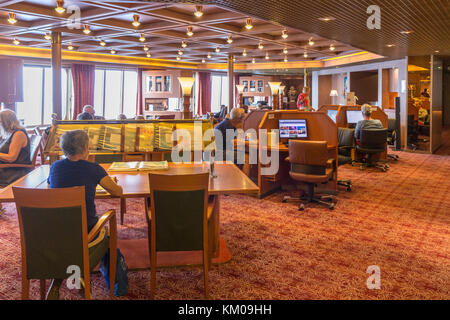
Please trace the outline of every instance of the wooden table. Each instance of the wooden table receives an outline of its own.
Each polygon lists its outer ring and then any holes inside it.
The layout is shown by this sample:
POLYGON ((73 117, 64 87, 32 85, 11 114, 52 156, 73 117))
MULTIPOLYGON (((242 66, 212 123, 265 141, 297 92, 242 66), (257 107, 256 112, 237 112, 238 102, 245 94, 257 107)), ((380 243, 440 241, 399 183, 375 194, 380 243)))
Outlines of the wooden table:
MULTIPOLYGON (((226 247, 225 243, 220 237, 220 221, 218 195, 223 194, 231 194, 242 193, 247 194, 258 193, 259 189, 253 182, 232 163, 215 163, 215 173, 216 177, 210 179, 209 190, 210 195, 217 197, 217 209, 213 213, 213 246, 212 250, 214 259, 213 262, 225 262, 231 258, 226 247)), ((137 172, 110 172, 110 176, 116 176, 118 180, 118 184, 122 186, 123 190, 123 195, 121 198, 121 218, 122 222, 126 209, 125 198, 142 198, 147 199, 150 195, 150 191, 148 175, 149 171, 139 171, 137 172)), ((44 165, 37 168, 24 177, 0 191, 0 202, 14 202, 12 190, 12 186, 28 188, 48 188, 47 178, 48 178, 50 167, 49 165, 44 165)), ((123 252, 127 252, 129 257, 134 257, 138 261, 129 265, 130 269, 137 269, 149 267, 148 258, 147 239, 140 239, 138 240, 120 240, 120 247, 123 252)), ((161 174, 174 175, 192 174, 208 172, 209 167, 209 163, 169 163, 169 170, 159 171, 154 171, 161 174)), ((158 255, 158 265, 167 265, 194 264, 201 263, 201 255, 192 253, 184 254, 176 254, 161 255, 162 260, 158 255)), ((112 198, 110 194, 97 194, 95 199, 103 199, 112 198)), ((110 165, 108 164, 101 165, 107 170, 110 165)))

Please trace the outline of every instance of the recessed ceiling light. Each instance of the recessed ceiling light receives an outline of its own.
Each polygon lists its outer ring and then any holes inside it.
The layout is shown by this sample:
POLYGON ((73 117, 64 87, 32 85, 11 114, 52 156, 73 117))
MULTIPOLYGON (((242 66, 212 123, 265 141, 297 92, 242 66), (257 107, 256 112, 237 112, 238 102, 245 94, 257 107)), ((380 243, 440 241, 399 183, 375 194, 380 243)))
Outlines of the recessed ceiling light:
POLYGON ((410 34, 414 32, 415 31, 407 30, 406 31, 402 31, 399 33, 404 34, 410 34))
POLYGON ((385 46, 388 47, 390 48, 396 46, 393 44, 389 44, 385 46))
POLYGON ((327 22, 329 21, 336 20, 334 19, 336 18, 329 16, 327 17, 317 18, 321 21, 327 22))
POLYGON ((14 38, 13 43, 13 44, 18 45, 20 44, 20 41, 16 38, 14 38))
POLYGON ((192 28, 192 26, 188 26, 187 30, 187 34, 190 38, 191 37, 194 35, 192 28))
POLYGON ((140 35, 139 41, 144 42, 146 41, 145 35, 146 34, 142 33, 140 35))
POLYGON ((13 24, 17 23, 16 14, 11 12, 8 15, 8 19, 7 21, 11 24, 13 24))
POLYGON ((184 48, 188 47, 187 46, 187 42, 186 41, 182 41, 181 47, 184 48))
POLYGON ((436 53, 440 53, 440 51, 438 50, 433 51, 436 53))
POLYGON ((197 5, 196 7, 196 11, 194 13, 195 16, 198 17, 199 17, 203 16, 202 6, 201 5, 197 5))
POLYGON ((229 44, 233 43, 233 40, 231 35, 229 35, 227 39, 227 43, 229 44))
POLYGON ((64 7, 64 0, 59 0, 55 1, 57 2, 57 7, 55 9, 56 12, 60 14, 62 14, 67 10, 64 7))
POLYGON ((253 28, 252 20, 251 18, 247 18, 245 27, 248 31, 249 30, 253 28))
POLYGON ((283 39, 287 39, 288 37, 287 31, 285 28, 282 32, 282 37, 283 39))
POLYGON ((137 28, 138 27, 142 24, 139 22, 140 16, 138 14, 134 14, 133 16, 133 20, 134 20, 132 23, 133 26, 137 28))
POLYGON ((50 34, 51 33, 46 33, 44 37, 46 40, 51 40, 52 38, 50 34))
POLYGON ((85 33, 87 35, 91 33, 91 31, 89 25, 86 24, 84 27, 83 33, 85 33))

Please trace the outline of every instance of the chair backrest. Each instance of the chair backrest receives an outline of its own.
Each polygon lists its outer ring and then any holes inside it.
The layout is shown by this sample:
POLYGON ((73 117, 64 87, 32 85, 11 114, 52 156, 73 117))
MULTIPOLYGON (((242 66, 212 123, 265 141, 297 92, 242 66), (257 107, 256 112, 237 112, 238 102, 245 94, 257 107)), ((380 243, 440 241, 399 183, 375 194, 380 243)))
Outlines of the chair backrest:
POLYGON ((209 173, 205 173, 188 175, 177 175, 155 174, 150 173, 149 178, 151 198, 151 242, 155 247, 156 251, 183 251, 202 250, 205 245, 205 235, 207 231, 207 213, 209 173))
MULTIPOLYGON (((42 136, 33 134, 30 138, 30 160, 33 166, 37 165, 36 164, 37 156, 39 152, 41 146, 41 142, 42 136)), ((42 149, 41 152, 43 152, 42 149)))
POLYGON ((384 129, 365 129, 361 130, 360 142, 360 146, 363 148, 368 149, 380 149, 380 150, 385 148, 387 141, 387 133, 388 129, 386 128, 382 128, 384 129))
POLYGON ((227 113, 228 109, 227 111, 227 106, 222 106, 220 112, 219 118, 222 119, 224 118, 227 113))
POLYGON ((89 254, 87 242, 87 223, 85 199, 85 191, 84 187, 56 189, 35 189, 12 187, 18 215, 20 230, 23 267, 28 279, 64 279, 68 277, 67 268, 72 265, 80 267, 82 273, 85 267, 89 270, 89 254))
POLYGON ((289 160, 291 164, 305 165, 310 166, 318 166, 325 167, 329 158, 328 154, 327 143, 326 141, 313 141, 293 140, 289 140, 289 160))
POLYGON ((355 129, 349 128, 345 128, 339 127, 338 130, 338 147, 353 147, 355 143, 354 133, 355 129))
POLYGON ((175 114, 171 114, 173 115, 160 115, 158 118, 158 120, 167 119, 175 119, 175 114))

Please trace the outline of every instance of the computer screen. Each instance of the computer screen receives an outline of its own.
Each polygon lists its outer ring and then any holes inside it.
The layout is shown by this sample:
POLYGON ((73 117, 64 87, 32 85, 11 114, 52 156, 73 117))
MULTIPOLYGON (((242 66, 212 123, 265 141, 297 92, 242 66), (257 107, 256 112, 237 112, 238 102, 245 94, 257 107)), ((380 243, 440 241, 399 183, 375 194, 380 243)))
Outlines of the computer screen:
POLYGON ((294 139, 299 138, 308 138, 307 125, 307 120, 305 119, 298 119, 286 120, 284 119, 279 121, 280 138, 294 139))
POLYGON ((327 113, 330 118, 336 123, 337 112, 339 111, 336 110, 328 110, 327 113))
POLYGON ((350 124, 357 124, 359 121, 364 120, 363 116, 361 111, 357 110, 348 110, 346 111, 347 119, 347 123, 350 124))

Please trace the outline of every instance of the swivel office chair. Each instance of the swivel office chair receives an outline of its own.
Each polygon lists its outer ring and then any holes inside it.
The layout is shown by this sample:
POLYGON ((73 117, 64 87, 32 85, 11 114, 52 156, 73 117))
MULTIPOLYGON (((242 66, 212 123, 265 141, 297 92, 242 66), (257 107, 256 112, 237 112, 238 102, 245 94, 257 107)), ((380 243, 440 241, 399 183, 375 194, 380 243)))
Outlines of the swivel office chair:
MULTIPOLYGON (((302 196, 299 200, 304 201, 308 203, 316 203, 328 206, 331 211, 335 208, 334 196, 315 196, 314 191, 315 186, 319 184, 326 184, 331 180, 335 171, 335 163, 334 159, 329 159, 328 155, 327 142, 325 141, 313 141, 291 140, 289 142, 289 156, 286 160, 291 163, 291 167, 289 174, 293 180, 307 184, 308 188, 308 193, 306 196, 302 196)), ((306 208, 305 207, 304 203, 302 202, 297 210, 302 211, 306 208)), ((291 197, 284 197, 283 201, 284 203, 291 199, 291 197)))
MULTIPOLYGON (((355 129, 343 128, 338 127, 338 166, 349 164, 353 163, 352 156, 352 151, 355 147, 354 130, 355 129)), ((347 191, 351 191, 352 185, 350 180, 338 180, 338 185, 346 187, 347 191)))
POLYGON ((389 167, 386 163, 382 163, 379 161, 373 159, 376 154, 380 154, 386 151, 387 135, 387 128, 382 129, 365 129, 361 130, 360 144, 356 146, 356 151, 361 154, 365 156, 367 155, 367 158, 363 158, 363 161, 360 168, 362 170, 366 167, 375 167, 381 169, 384 173, 389 167))

